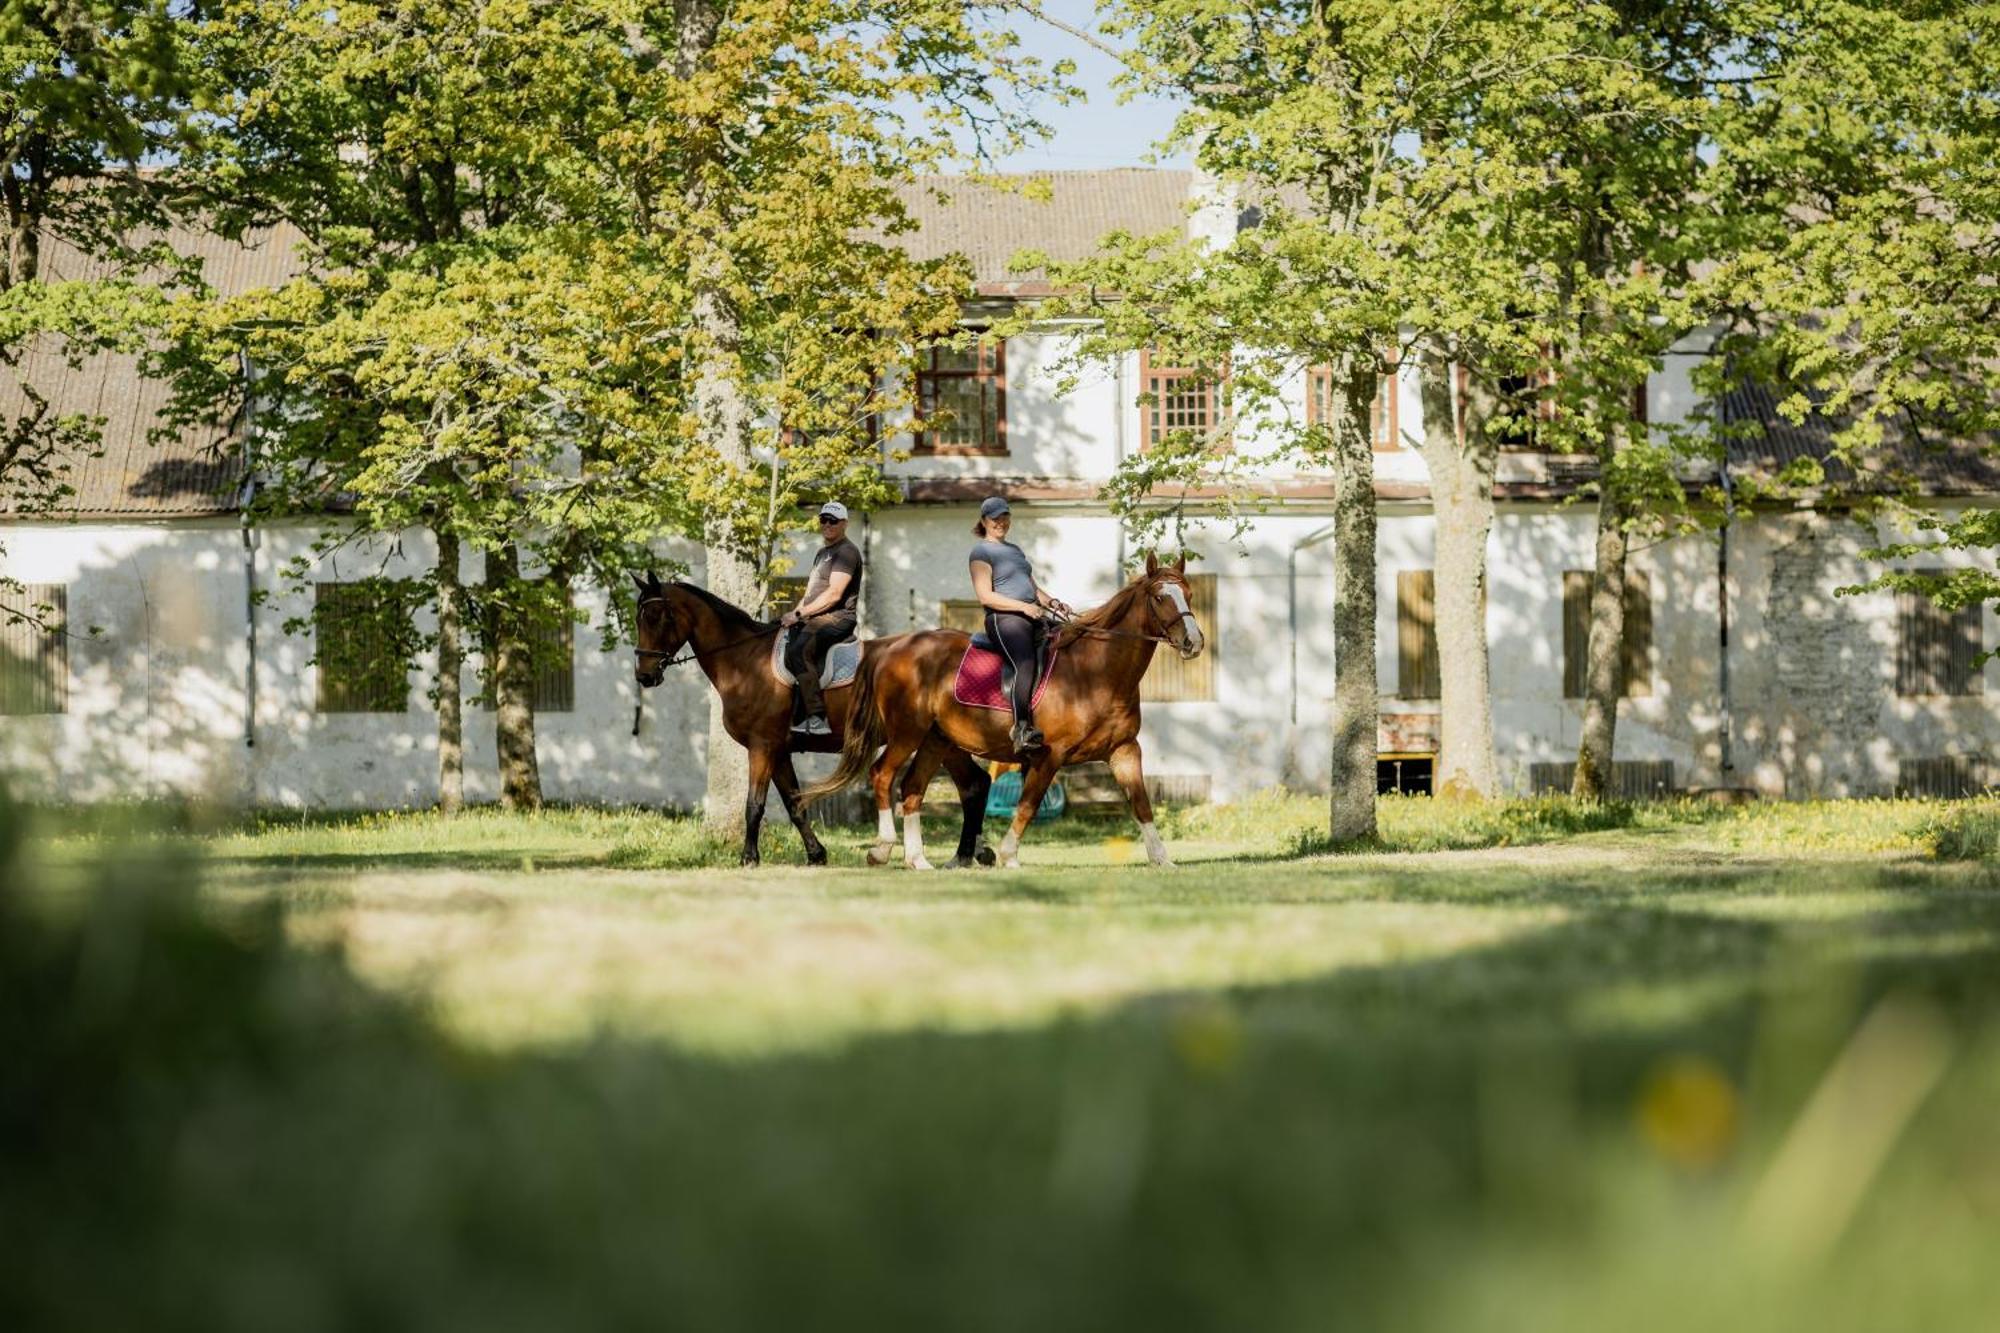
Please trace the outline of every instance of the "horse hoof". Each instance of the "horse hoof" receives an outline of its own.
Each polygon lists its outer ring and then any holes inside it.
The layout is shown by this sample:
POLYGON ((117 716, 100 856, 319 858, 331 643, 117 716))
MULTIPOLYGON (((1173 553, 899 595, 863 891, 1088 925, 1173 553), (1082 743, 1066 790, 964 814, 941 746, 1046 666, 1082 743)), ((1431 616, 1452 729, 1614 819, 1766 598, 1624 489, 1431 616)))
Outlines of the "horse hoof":
POLYGON ((894 850, 892 844, 880 843, 870 848, 865 856, 868 865, 877 867, 889 864, 894 850))
POLYGON ((907 868, 916 871, 932 871, 935 867, 926 858, 920 857, 913 860, 906 861, 907 868))
POLYGON ((1000 868, 1007 869, 1020 869, 1020 862, 1018 857, 1008 857, 1000 863, 1000 868))
POLYGON ((753 855, 743 855, 740 860, 740 865, 745 868, 757 868, 761 865, 760 857, 753 855))
POLYGON ((806 857, 808 866, 825 866, 828 862, 828 854, 824 846, 807 850, 806 857))
POLYGON ((997 861, 997 855, 991 847, 982 845, 977 851, 973 859, 982 867, 993 867, 997 861))
POLYGON ((946 870, 954 870, 970 868, 975 865, 974 858, 958 856, 945 863, 942 868, 946 870))

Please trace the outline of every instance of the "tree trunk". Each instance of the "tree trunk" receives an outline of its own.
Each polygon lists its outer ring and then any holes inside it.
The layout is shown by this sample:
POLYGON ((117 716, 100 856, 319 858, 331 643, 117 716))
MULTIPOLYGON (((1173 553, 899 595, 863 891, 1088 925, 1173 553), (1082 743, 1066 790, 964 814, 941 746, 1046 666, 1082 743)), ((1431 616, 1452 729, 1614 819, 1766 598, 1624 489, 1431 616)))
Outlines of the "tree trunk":
POLYGON ((1373 367, 1356 364, 1335 373, 1343 391, 1343 409, 1336 423, 1332 461, 1336 492, 1334 520, 1334 629, 1336 641, 1329 836, 1337 845, 1376 837, 1376 778, 1379 713, 1376 655, 1376 508, 1370 410, 1375 390, 1373 367))
POLYGON ((1618 699, 1623 687, 1621 664, 1624 637, 1626 562, 1629 543, 1626 508, 1616 499, 1608 479, 1602 485, 1599 506, 1595 566, 1590 602, 1584 711, 1572 793, 1578 800, 1603 801, 1613 766, 1618 699))
POLYGON ((460 544, 457 535, 440 529, 436 534, 438 554, 437 597, 437 629, 438 633, 436 699, 438 719, 439 805, 442 814, 454 815, 463 809, 463 792, 462 586, 460 578, 460 544))
MULTIPOLYGON (((693 400, 701 439, 723 467, 739 471, 749 469, 753 416, 743 382, 741 319, 726 285, 725 256, 712 246, 699 251, 689 273, 695 288, 692 315, 703 348, 693 400)), ((711 691, 703 826, 713 834, 734 838, 742 833, 748 781, 747 755, 724 728, 721 696, 711 691)), ((718 596, 760 616, 758 568, 734 514, 711 511, 704 530, 706 587, 718 596)), ((692 77, 706 60, 721 25, 721 8, 709 0, 677 0, 678 37, 675 55, 677 72, 684 78, 692 77)), ((714 206, 699 172, 688 200, 690 217, 701 218, 714 206)))
POLYGON ((531 621, 520 574, 519 549, 509 542, 489 562, 489 587, 494 603, 492 684, 495 700, 495 717, 502 806, 510 810, 537 810, 542 803, 536 747, 533 693, 535 676, 531 621))
POLYGON ((1461 795, 1491 798, 1498 794, 1490 687, 1490 659, 1487 629, 1487 543, 1494 519, 1493 484, 1496 454, 1484 430, 1468 421, 1461 444, 1452 363, 1434 356, 1424 362, 1422 383, 1424 431, 1418 450, 1429 472, 1434 515, 1435 618, 1440 674, 1441 744, 1434 790, 1440 796, 1461 795))

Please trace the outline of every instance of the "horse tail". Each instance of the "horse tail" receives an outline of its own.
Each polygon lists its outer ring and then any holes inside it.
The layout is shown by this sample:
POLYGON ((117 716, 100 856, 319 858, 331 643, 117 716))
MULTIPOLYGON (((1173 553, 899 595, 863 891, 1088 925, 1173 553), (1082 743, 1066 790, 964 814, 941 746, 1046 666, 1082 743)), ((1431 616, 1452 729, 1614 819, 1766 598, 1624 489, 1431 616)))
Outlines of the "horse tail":
POLYGON ((802 808, 842 789, 862 775, 885 742, 885 728, 875 706, 874 675, 881 654, 870 655, 864 652, 856 668, 840 761, 829 776, 803 789, 801 796, 802 808))

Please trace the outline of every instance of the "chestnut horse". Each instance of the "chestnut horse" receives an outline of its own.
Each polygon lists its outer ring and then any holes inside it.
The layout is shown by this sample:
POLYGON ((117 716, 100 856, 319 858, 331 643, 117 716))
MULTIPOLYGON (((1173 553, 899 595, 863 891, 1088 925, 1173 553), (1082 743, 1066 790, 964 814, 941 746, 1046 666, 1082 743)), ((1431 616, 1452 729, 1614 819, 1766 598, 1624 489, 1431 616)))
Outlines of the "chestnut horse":
MULTIPOLYGON (((725 729, 748 753, 749 784, 746 798, 742 865, 759 864, 759 837, 769 785, 775 783, 788 814, 799 833, 810 865, 825 865, 828 853, 808 823, 792 761, 793 752, 832 752, 840 747, 853 689, 836 687, 824 693, 832 735, 807 735, 792 731, 793 690, 771 668, 773 637, 781 627, 758 619, 702 588, 683 582, 663 583, 652 574, 639 580, 635 679, 642 689, 657 686, 674 661, 697 661, 723 700, 725 729)), ((959 792, 963 821, 954 866, 992 863, 993 853, 980 841, 991 778, 968 755, 933 735, 912 751, 903 790, 917 801, 941 765, 949 771, 959 792)), ((885 805, 878 819, 878 844, 869 854, 871 865, 886 861, 895 834, 885 805)), ((868 640, 863 646, 863 666, 895 638, 868 640)), ((929 869, 919 842, 905 850, 911 868, 929 869)))
MULTIPOLYGON (((1171 864, 1155 826, 1141 765, 1139 686, 1159 643, 1171 644, 1186 659, 1200 654, 1205 642, 1189 606, 1184 557, 1167 567, 1149 555, 1145 572, 1102 605, 1057 629, 1059 656, 1033 715, 1047 742, 1046 748, 1016 755, 1010 737, 1012 717, 1007 710, 967 706, 957 701, 953 684, 970 639, 963 631, 941 630, 899 636, 865 657, 847 704, 851 712, 839 769, 804 793, 807 804, 840 788, 858 776, 878 747, 884 748, 869 770, 879 811, 886 814, 889 789, 898 767, 937 734, 971 755, 1025 763, 1022 794, 999 852, 1002 865, 1016 867, 1022 834, 1057 772, 1066 765, 1105 759, 1127 797, 1153 864, 1171 864)), ((914 815, 905 784, 906 843, 914 815)))

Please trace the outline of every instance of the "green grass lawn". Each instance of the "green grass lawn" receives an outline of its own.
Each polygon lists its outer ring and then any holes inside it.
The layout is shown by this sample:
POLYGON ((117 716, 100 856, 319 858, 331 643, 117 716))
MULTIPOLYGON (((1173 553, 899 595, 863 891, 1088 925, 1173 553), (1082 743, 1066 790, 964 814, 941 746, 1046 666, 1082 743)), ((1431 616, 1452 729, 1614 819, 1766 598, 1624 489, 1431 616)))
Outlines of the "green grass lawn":
POLYGON ((1762 807, 1385 804, 1380 848, 1325 854, 1316 801, 1278 797, 1164 818, 1179 869, 1147 868, 1125 822, 1067 821, 1033 831, 1019 873, 865 870, 866 830, 835 830, 833 868, 802 868, 790 829, 767 825, 765 869, 743 872, 689 823, 633 811, 160 821, 137 837, 80 816, 51 817, 17 861, 11 922, 0 923, 0 1095, 12 1165, 0 1164, 0 1245, 34 1280, 0 1286, 0 1312, 108 1326, 1195 1328, 1986 1328, 2000 1295, 2000 871, 1991 806, 1884 802, 1762 807))

